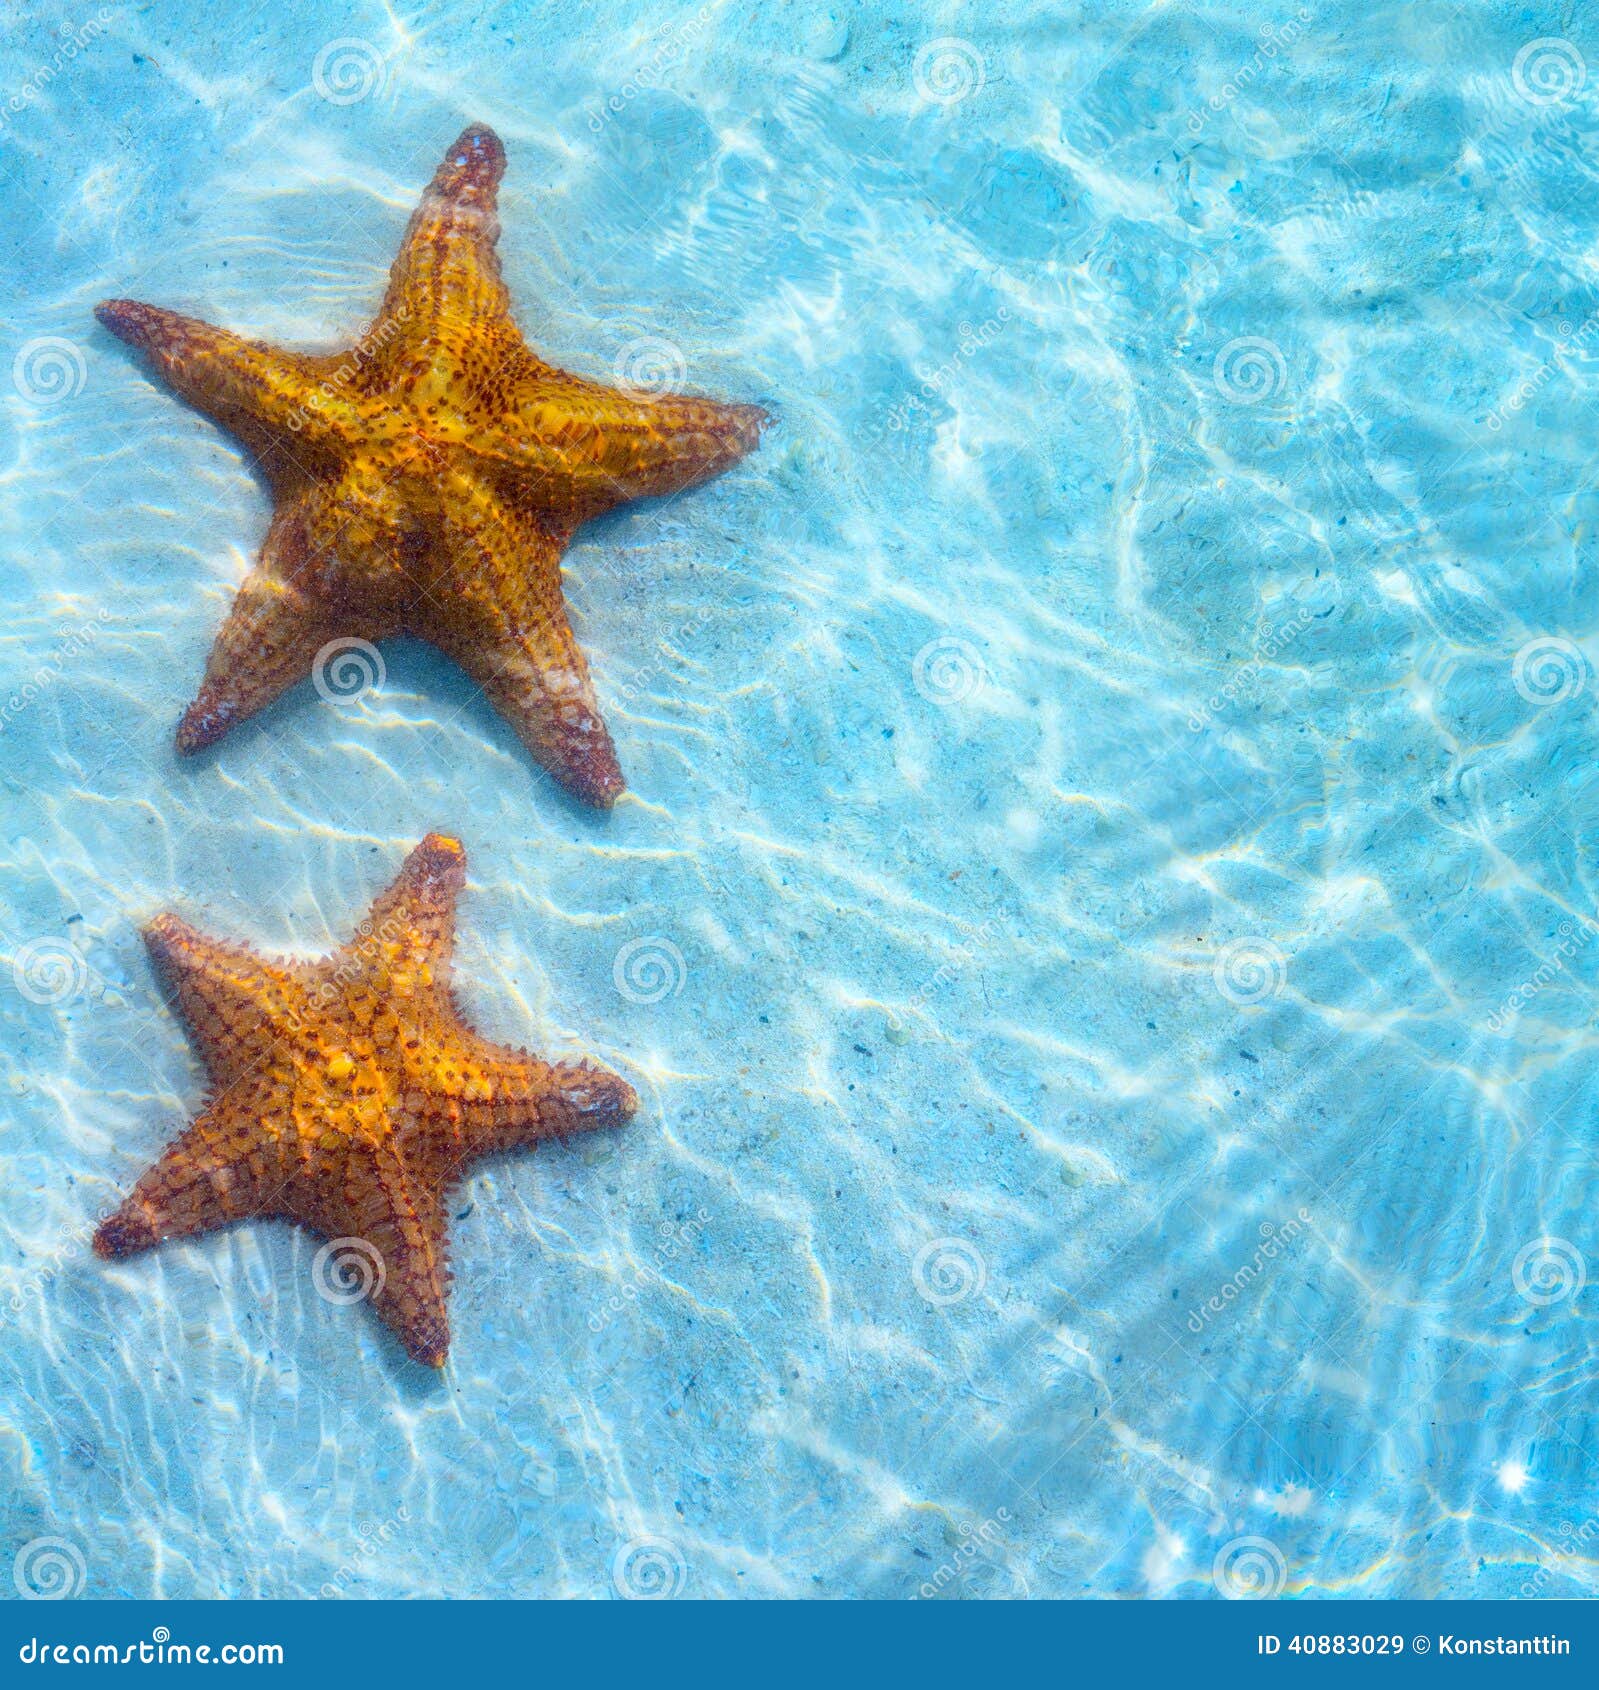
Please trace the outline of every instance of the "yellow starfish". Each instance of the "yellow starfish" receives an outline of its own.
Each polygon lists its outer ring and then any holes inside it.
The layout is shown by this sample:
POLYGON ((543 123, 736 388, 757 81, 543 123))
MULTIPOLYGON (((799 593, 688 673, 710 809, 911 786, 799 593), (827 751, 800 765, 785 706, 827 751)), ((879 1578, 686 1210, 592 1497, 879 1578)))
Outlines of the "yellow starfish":
POLYGON ((102 324, 146 353, 169 386, 241 440, 268 479, 276 509, 257 566, 244 583, 211 653, 201 690, 177 730, 181 752, 205 747, 311 672, 321 651, 341 636, 373 641, 408 632, 441 647, 481 685, 538 760, 583 801, 609 807, 625 786, 560 591, 560 559, 578 525, 629 500, 680 491, 724 469, 759 444, 763 410, 676 395, 634 396, 569 375, 538 360, 514 326, 497 257, 496 196, 506 157, 494 132, 474 124, 450 148, 411 220, 378 318, 354 350, 320 357, 284 352, 148 305, 111 299, 95 311, 102 324))
POLYGON ((585 1063, 552 1065, 481 1038, 462 1023, 449 988, 456 902, 465 877, 465 854, 457 839, 431 833, 411 854, 349 944, 324 961, 280 963, 203 935, 173 915, 162 915, 145 932, 152 956, 171 983, 213 1085, 206 1106, 94 1235, 101 1257, 125 1258, 169 1238, 199 1235, 246 1218, 284 1218, 334 1242, 317 1258, 322 1291, 335 1303, 369 1297, 415 1359, 442 1366, 448 1347, 446 1214, 449 1191, 478 1157, 532 1145, 557 1133, 617 1126, 633 1115, 637 1097, 624 1079, 585 1063))

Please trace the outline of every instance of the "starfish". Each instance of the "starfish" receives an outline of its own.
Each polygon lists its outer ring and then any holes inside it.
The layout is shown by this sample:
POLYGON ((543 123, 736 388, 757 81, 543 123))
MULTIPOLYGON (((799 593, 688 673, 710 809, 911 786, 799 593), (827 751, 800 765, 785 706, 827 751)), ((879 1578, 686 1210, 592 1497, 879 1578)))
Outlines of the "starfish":
POLYGON ((435 644, 463 667, 510 722, 535 758, 582 801, 609 808, 625 785, 562 599, 561 558, 578 525, 635 498, 673 494, 721 471, 756 447, 767 414, 756 406, 610 389, 542 363, 515 328, 496 252, 504 147, 489 127, 471 125, 447 152, 408 227, 377 320, 352 350, 319 356, 285 352, 150 305, 117 298, 95 308, 100 323, 145 354, 169 387, 240 440, 265 476, 276 508, 257 564, 242 585, 210 655, 200 691, 177 730, 180 752, 202 749, 312 673, 332 641, 410 634, 435 644))
POLYGON ((193 1237, 244 1219, 281 1217, 331 1241, 316 1258, 320 1290, 336 1303, 368 1296, 414 1359, 441 1367, 448 1352, 446 1206, 450 1191, 479 1157, 526 1147, 557 1134, 621 1125, 638 1102, 625 1080, 587 1063, 549 1064, 477 1036, 461 1020, 449 989, 456 902, 466 874, 461 843, 435 833, 424 838, 348 944, 317 962, 272 962, 243 945, 212 940, 169 913, 145 930, 150 954, 172 987, 212 1083, 208 1102, 94 1235, 101 1257, 124 1258, 171 1238, 193 1237))

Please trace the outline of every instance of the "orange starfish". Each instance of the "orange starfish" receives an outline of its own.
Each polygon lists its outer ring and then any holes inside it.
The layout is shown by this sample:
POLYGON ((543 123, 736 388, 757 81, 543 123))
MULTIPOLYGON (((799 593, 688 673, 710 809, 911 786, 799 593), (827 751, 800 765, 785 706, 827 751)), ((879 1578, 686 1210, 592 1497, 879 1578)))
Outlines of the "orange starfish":
POLYGON ((429 833, 348 944, 320 962, 271 962, 244 946, 209 939, 168 913, 145 932, 150 952, 172 985, 213 1085, 207 1105, 94 1235, 99 1255, 119 1259, 171 1238, 197 1235, 245 1218, 286 1218, 333 1242, 317 1257, 322 1290, 335 1302, 368 1295, 414 1359, 442 1366, 449 1344, 445 1223, 448 1192, 476 1159, 572 1131, 621 1125, 636 1109, 636 1095, 624 1079, 585 1063, 552 1065, 480 1037, 463 1024, 449 990, 456 901, 465 877, 465 855, 456 839, 429 833))
POLYGON ((169 386, 241 440, 267 478, 276 508, 257 566, 244 582, 211 653, 200 692, 177 730, 180 752, 205 747, 312 672, 320 652, 339 636, 374 642, 404 632, 434 643, 467 670, 514 727, 536 759, 585 802, 609 807, 625 786, 562 600, 559 560, 579 524, 632 499, 674 493, 718 473, 756 447, 767 414, 753 406, 613 390, 552 368, 529 351, 513 321, 495 250, 504 149, 490 128, 474 124, 450 148, 409 224, 377 321, 352 351, 320 356, 287 353, 145 304, 111 299, 95 310, 105 327, 146 353, 169 386))

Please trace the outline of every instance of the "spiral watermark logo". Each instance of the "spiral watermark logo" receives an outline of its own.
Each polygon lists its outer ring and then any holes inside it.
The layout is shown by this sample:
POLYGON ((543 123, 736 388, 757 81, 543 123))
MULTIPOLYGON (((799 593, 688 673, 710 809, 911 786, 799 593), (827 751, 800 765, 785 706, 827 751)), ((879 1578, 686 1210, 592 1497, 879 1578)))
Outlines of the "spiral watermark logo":
POLYGON ((363 38, 339 38, 325 44, 316 55, 312 71, 312 86, 322 99, 336 106, 352 106, 380 91, 387 80, 387 68, 384 56, 376 46, 363 38))
POLYGON ((619 1596, 631 1600, 669 1600, 680 1594, 686 1584, 688 1570, 683 1555, 676 1544, 663 1538, 645 1537, 632 1540, 619 1548, 612 1562, 612 1582, 619 1596))
POLYGON ((970 642, 955 636, 944 636, 927 643, 916 653, 912 666, 912 678, 917 692, 930 703, 943 708, 967 701, 981 691, 987 680, 987 671, 981 655, 970 642))
POLYGON ((923 102, 952 106, 978 93, 986 82, 986 67, 983 57, 972 43, 961 38, 945 37, 929 42, 918 51, 913 66, 913 81, 917 94, 923 102))
POLYGON ((1264 337, 1243 337, 1232 340, 1221 349, 1214 362, 1213 377, 1217 389, 1223 398, 1237 405, 1255 405, 1280 393, 1287 382, 1287 367, 1283 353, 1276 343, 1264 337))
POLYGON ((1517 692, 1528 703, 1545 706, 1563 703, 1579 694, 1587 681, 1587 665, 1583 655, 1571 641, 1549 635, 1529 642, 1516 651, 1512 664, 1511 678, 1517 692))
POLYGON ((1516 1291, 1532 1306, 1545 1307, 1574 1299, 1586 1286, 1586 1262, 1580 1251, 1570 1242, 1562 1238, 1545 1236, 1529 1243, 1518 1252, 1512 1267, 1512 1278, 1516 1291))
POLYGON ((57 1600, 77 1596, 87 1583, 85 1557, 76 1545, 62 1538, 41 1537, 24 1544, 14 1558, 14 1582, 19 1595, 26 1600, 57 1600))
POLYGON ((327 1302, 337 1305, 348 1305, 375 1298, 381 1293, 386 1279, 385 1265, 381 1252, 367 1240, 353 1237, 343 1237, 326 1242, 317 1252, 312 1265, 312 1275, 318 1294, 327 1302))
POLYGON ((680 992, 686 979, 686 964, 682 953, 671 941, 660 935, 651 935, 625 943, 617 952, 613 964, 613 981, 619 994, 631 1002, 645 1005, 657 1003, 680 992))
POLYGON ((12 978, 17 991, 30 1002, 42 1005, 58 1005, 78 996, 87 986, 89 974, 87 964, 77 950, 63 939, 44 937, 30 941, 19 948, 12 960, 12 978))
POLYGON ((1287 1571, 1285 1559, 1280 1551, 1270 1540, 1256 1536, 1246 1536, 1231 1540, 1217 1553, 1212 1571, 1214 1585, 1222 1596, 1231 1600, 1272 1599, 1280 1595, 1286 1583, 1287 1571))
POLYGON ((1517 52, 1510 77, 1517 94, 1529 103, 1542 106, 1565 103, 1582 89, 1586 80, 1586 64, 1575 44, 1561 38, 1546 37, 1529 42, 1517 52))
POLYGON ((327 703, 348 702, 383 684, 387 672, 380 651, 371 642, 355 637, 342 637, 329 642, 320 648, 313 662, 312 677, 317 694, 327 703))
POLYGON ((28 404, 40 408, 52 406, 75 397, 83 391, 87 378, 86 362, 82 351, 74 342, 60 337, 38 337, 25 342, 14 356, 12 378, 16 392, 28 404))
POLYGON ((946 1237, 931 1241, 919 1250, 912 1264, 912 1275, 917 1291, 929 1303, 937 1307, 953 1306, 982 1291, 987 1281, 986 1262, 974 1245, 963 1239, 946 1237))
POLYGON ((612 367, 617 387, 635 401, 649 401, 680 388, 686 379, 686 362, 680 349, 670 341, 658 336, 641 336, 633 339, 621 348, 612 367))
POLYGON ((1277 995, 1285 982, 1287 961, 1279 947, 1264 938, 1244 938, 1229 944, 1218 957, 1213 972, 1216 988, 1231 1002, 1240 1006, 1257 1005, 1277 995))

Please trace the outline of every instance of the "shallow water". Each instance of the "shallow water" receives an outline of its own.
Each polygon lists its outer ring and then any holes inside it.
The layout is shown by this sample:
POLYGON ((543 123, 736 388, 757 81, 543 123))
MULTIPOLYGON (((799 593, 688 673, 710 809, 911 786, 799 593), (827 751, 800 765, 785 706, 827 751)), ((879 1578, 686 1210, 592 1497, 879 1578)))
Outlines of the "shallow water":
POLYGON ((1599 41, 1556 6, 1352 5, 1234 6, 332 6, 225 22, 201 5, 34 11, 3 37, 0 670, 5 675, 0 1166, 0 1517, 18 1588, 107 1595, 1581 1595, 1599 1585, 1593 1211, 1596 545, 1599 41), (146 299, 285 344, 349 344, 374 313, 404 221, 446 144, 472 119, 506 139, 502 253, 520 323, 548 358, 594 378, 680 365, 689 390, 767 404, 780 419, 759 453, 703 491, 594 524, 568 555, 568 594, 633 794, 604 820, 557 796, 460 672, 419 645, 386 645, 378 684, 331 703, 305 685, 201 759, 179 761, 171 736, 269 506, 234 444, 170 398, 90 315, 108 293, 146 299), (471 858, 457 957, 467 1007, 487 1034, 616 1066, 644 1100, 627 1131, 480 1168, 455 1204, 452 1363, 438 1379, 407 1362, 370 1312, 317 1297, 306 1235, 254 1225, 107 1268, 85 1252, 90 1232, 198 1103, 201 1077, 137 937, 160 909, 276 952, 337 943, 428 827, 459 832, 471 858))

